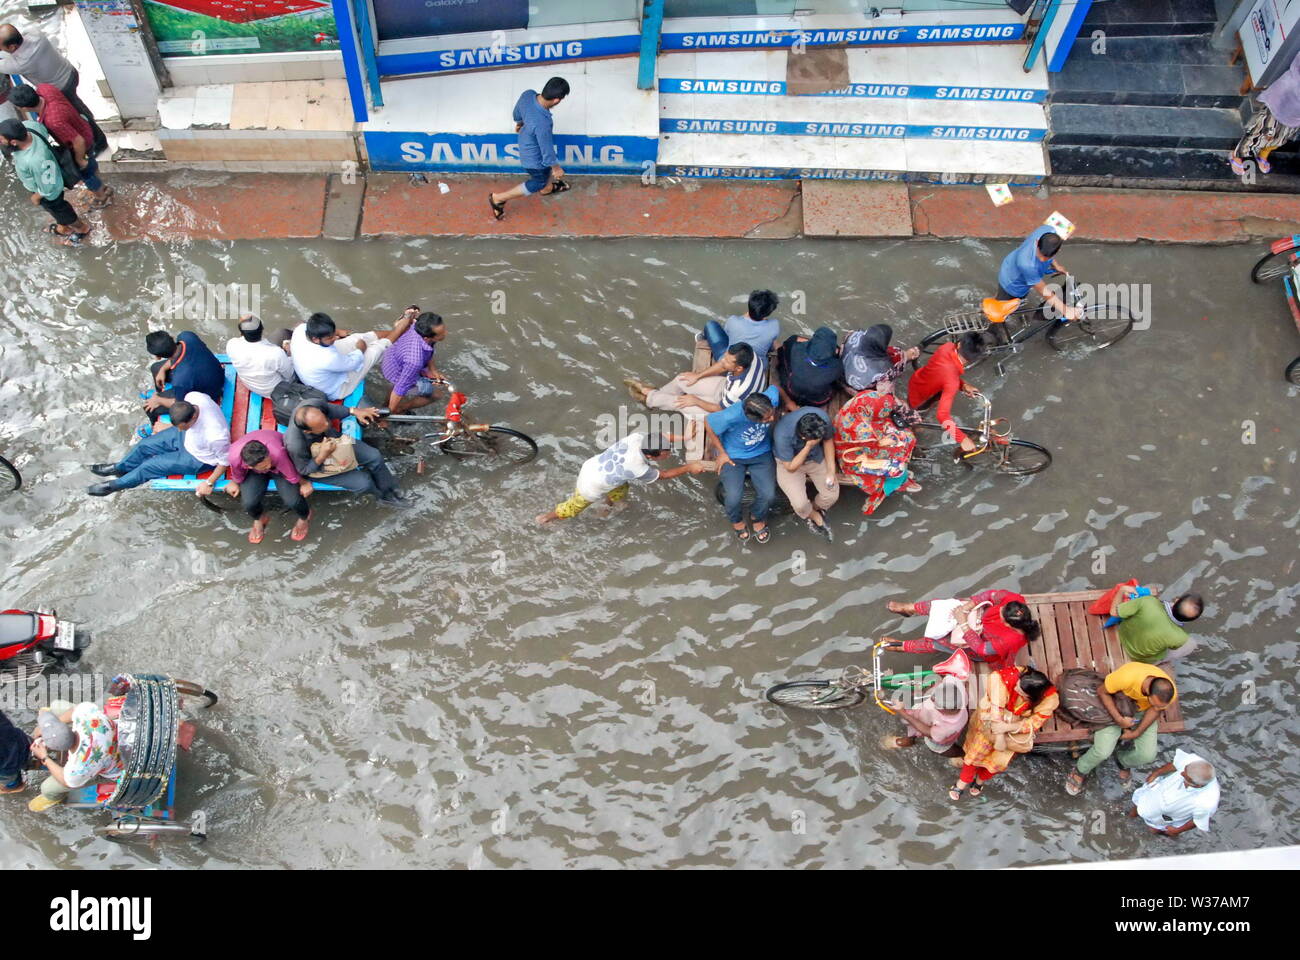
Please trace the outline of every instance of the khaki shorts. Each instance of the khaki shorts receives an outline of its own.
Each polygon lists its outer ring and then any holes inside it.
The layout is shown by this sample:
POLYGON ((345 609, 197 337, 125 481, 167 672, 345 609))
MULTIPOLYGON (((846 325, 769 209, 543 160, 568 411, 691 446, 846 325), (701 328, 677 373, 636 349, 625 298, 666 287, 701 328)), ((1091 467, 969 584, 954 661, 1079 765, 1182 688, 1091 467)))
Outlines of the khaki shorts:
MULTIPOLYGON (((569 519, 576 516, 592 505, 593 501, 588 500, 576 491, 570 498, 556 506, 555 512, 558 517, 564 519, 569 519)), ((605 495, 605 499, 611 503, 619 502, 627 496, 629 488, 626 483, 615 488, 605 495)))

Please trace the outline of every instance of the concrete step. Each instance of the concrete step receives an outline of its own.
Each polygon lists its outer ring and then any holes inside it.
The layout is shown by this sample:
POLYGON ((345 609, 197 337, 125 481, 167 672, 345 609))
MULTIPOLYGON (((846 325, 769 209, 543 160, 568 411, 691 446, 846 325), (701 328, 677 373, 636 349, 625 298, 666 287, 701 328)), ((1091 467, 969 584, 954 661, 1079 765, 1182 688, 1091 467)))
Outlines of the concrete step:
POLYGON ((1098 59, 1108 63, 1172 63, 1219 66, 1227 64, 1229 52, 1214 45, 1209 35, 1155 37, 1135 37, 1113 36, 1107 32, 1104 38, 1104 48, 1088 33, 1081 31, 1070 52, 1070 59, 1098 59), (1099 52, 1092 52, 1095 45, 1099 52))
POLYGON ((1169 149, 1119 146, 1077 146, 1052 143, 1048 150, 1052 170, 1051 183, 1061 185, 1102 186, 1137 185, 1180 189, 1249 190, 1260 192, 1292 193, 1300 191, 1300 156, 1275 154, 1271 157, 1273 173, 1257 176, 1255 184, 1245 184, 1230 170, 1227 152, 1192 149, 1169 149))
POLYGON ((1128 106, 1058 103, 1050 106, 1051 142, 1055 145, 1156 147, 1230 150, 1237 142, 1244 131, 1239 111, 1225 108, 1193 107, 1128 106))
POLYGON ((1210 34, 1216 27, 1216 13, 1214 0, 1100 0, 1093 4, 1084 22, 1081 36, 1090 36, 1094 30, 1102 30, 1110 37, 1155 37, 1181 35, 1210 34))
POLYGON ((1076 51, 1060 72, 1051 76, 1050 100, 1055 103, 1094 103, 1098 104, 1238 108, 1246 100, 1239 92, 1245 74, 1241 65, 1134 62, 1117 62, 1106 56, 1096 56, 1086 50, 1076 51))

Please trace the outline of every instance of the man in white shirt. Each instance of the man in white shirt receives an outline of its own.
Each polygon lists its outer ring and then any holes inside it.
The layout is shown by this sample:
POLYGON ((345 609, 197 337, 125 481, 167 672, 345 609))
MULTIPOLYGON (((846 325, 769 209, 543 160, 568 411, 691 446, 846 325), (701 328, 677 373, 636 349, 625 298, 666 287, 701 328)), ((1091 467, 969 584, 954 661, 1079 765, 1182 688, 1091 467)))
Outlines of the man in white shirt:
POLYGON ((240 337, 232 338, 226 345, 226 352, 241 381, 254 393, 265 398, 270 398, 276 386, 294 376, 292 360, 282 344, 290 338, 287 331, 277 332, 269 342, 263 338, 263 325, 258 317, 250 315, 242 318, 239 324, 240 337))
POLYGON ((1192 753, 1177 749, 1173 761, 1154 771, 1148 776, 1145 784, 1133 792, 1134 805, 1128 813, 1130 818, 1142 817, 1152 832, 1172 837, 1195 827, 1208 832, 1211 816, 1217 811, 1221 790, 1212 764, 1192 753))
POLYGON ((411 324, 419 312, 417 308, 408 308, 399 319, 393 329, 382 333, 371 332, 356 334, 337 329, 332 318, 322 313, 313 314, 293 331, 290 350, 293 366, 300 381, 321 391, 331 400, 344 400, 353 392, 384 353, 411 324))
POLYGON ((211 398, 199 391, 190 391, 183 400, 159 398, 168 409, 174 430, 156 426, 153 434, 136 445, 120 462, 92 464, 90 470, 97 475, 115 479, 91 485, 87 492, 93 496, 102 496, 141 485, 153 479, 175 475, 191 475, 215 466, 212 477, 200 484, 195 493, 200 496, 210 493, 226 471, 230 441, 230 427, 221 410, 211 398))

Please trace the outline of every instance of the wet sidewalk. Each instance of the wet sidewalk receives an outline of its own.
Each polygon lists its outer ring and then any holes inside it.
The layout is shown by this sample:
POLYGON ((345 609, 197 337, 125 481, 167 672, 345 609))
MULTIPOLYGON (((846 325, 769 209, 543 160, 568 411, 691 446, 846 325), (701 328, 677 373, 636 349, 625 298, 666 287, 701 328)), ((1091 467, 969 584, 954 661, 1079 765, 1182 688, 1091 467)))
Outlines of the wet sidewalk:
POLYGON ((412 182, 407 176, 375 174, 348 184, 338 175, 177 172, 113 177, 117 201, 101 215, 94 214, 96 246, 115 241, 182 242, 193 238, 230 240, 370 236, 665 237, 776 239, 799 237, 904 237, 908 236, 1010 238, 1026 235, 1056 209, 1077 224, 1076 238, 1100 242, 1235 243, 1300 233, 1300 195, 1077 188, 1013 188, 1014 202, 996 208, 983 187, 835 181, 716 181, 660 179, 648 184, 633 178, 573 178, 573 190, 555 197, 531 197, 512 202, 503 222, 492 219, 486 194, 510 185, 512 177, 429 174, 425 183, 412 182))

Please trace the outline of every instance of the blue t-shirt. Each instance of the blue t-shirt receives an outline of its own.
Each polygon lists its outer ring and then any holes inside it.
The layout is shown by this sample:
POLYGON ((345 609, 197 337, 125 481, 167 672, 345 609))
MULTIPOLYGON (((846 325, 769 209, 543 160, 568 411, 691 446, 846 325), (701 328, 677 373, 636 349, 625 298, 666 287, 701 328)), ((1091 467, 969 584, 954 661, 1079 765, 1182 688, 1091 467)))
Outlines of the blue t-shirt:
MULTIPOLYGON (((772 431, 772 441, 774 456, 778 461, 791 462, 803 446, 796 440, 796 428, 799 421, 807 414, 815 414, 829 424, 830 419, 825 410, 816 407, 806 406, 780 416, 772 431)), ((806 459, 808 463, 824 463, 824 454, 820 442, 810 450, 806 459)))
POLYGON ((1018 298, 1024 298, 1031 288, 1046 276, 1055 272, 1051 259, 1044 261, 1038 259, 1037 246, 1038 240, 1047 233, 1055 232, 1052 227, 1045 225, 1032 232, 1018 248, 1006 256, 1002 262, 998 276, 998 283, 1007 292, 1018 298))
MULTIPOLYGON (((747 460, 771 454, 771 437, 773 425, 769 423, 754 423, 745 415, 743 403, 738 403, 706 416, 708 425, 718 437, 727 455, 734 460, 747 460)), ((762 391, 776 406, 779 402, 779 391, 773 386, 762 391)))
POLYGON ((755 321, 745 315, 729 317, 724 325, 729 346, 742 342, 750 345, 757 355, 766 361, 779 332, 779 320, 773 315, 762 321, 755 321))
POLYGON ((513 115, 514 121, 523 125, 518 134, 519 157, 522 166, 527 170, 532 170, 552 167, 558 163, 553 140, 553 119, 550 111, 538 103, 536 90, 528 89, 520 96, 514 108, 513 115))
POLYGON ((213 353, 195 333, 186 331, 177 336, 177 342, 183 346, 184 350, 178 363, 168 374, 170 388, 176 398, 183 398, 186 394, 195 391, 209 395, 219 406, 222 401, 225 383, 225 374, 222 366, 213 353))

